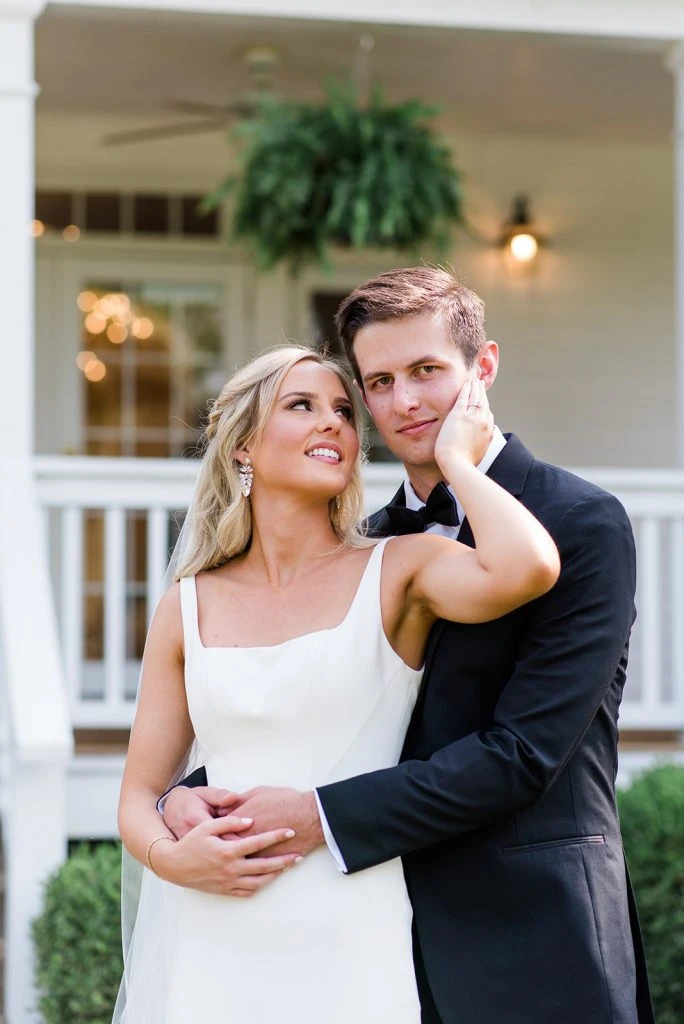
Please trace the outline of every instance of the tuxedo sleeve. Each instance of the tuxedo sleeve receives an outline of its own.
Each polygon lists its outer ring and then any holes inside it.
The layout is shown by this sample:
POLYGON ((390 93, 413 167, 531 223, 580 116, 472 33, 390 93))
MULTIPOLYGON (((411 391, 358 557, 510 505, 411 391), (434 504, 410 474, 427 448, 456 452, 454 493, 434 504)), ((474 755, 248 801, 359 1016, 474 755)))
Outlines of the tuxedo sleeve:
POLYGON ((157 810, 162 815, 164 811, 164 803, 171 790, 179 786, 193 788, 203 786, 207 786, 207 779, 205 766, 201 766, 189 775, 178 782, 161 796, 157 803, 157 810))
POLYGON ((570 759, 615 678, 619 686, 624 680, 627 641, 634 618, 635 552, 630 522, 620 503, 610 495, 596 495, 574 504, 551 529, 561 556, 562 571, 554 589, 530 605, 527 631, 517 651, 516 667, 499 698, 490 727, 450 743, 426 760, 408 760, 399 765, 318 788, 317 792, 328 823, 350 873, 455 837, 505 817, 540 800, 570 759))

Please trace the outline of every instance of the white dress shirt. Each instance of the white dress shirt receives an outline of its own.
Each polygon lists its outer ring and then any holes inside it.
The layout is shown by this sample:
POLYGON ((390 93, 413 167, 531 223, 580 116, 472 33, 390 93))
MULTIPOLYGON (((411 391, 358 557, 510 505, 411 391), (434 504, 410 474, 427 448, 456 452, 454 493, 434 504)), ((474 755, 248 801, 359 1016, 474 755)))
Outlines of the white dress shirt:
MULTIPOLYGON (((314 790, 320 820, 326 844, 340 871, 346 873, 347 869, 340 850, 327 821, 317 791, 314 790)), ((503 433, 495 425, 492 439, 485 455, 476 468, 486 474, 507 443, 503 433)), ((424 532, 445 536, 457 540, 465 514, 463 507, 450 486, 449 488, 455 500, 459 522, 459 526, 449 526, 438 523, 431 524, 424 532)), ((404 482, 405 503, 407 508, 418 511, 426 504, 417 496, 407 476, 404 482)))

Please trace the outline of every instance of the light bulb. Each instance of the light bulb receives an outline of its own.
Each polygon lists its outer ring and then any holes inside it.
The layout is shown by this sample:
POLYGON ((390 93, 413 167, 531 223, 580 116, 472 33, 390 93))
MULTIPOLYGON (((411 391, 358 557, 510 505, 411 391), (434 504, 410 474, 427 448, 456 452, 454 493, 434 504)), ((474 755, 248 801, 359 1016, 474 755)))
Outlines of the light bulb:
POLYGON ((518 262, 524 263, 529 262, 536 256, 538 249, 538 243, 535 237, 528 233, 522 232, 514 235, 510 240, 509 244, 511 253, 514 259, 518 262))

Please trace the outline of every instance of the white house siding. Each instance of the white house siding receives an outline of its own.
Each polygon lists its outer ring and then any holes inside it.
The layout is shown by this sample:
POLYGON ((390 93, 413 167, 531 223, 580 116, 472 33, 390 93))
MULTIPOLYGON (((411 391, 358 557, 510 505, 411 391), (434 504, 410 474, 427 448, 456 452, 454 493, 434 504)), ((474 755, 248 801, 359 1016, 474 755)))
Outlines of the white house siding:
MULTIPOLYGON (((487 301, 489 333, 502 348, 502 373, 491 397, 503 428, 513 428, 543 457, 564 464, 608 466, 666 466, 675 464, 675 389, 672 262, 672 157, 669 145, 568 140, 541 136, 453 136, 455 158, 465 175, 466 214, 481 235, 495 239, 515 193, 525 192, 549 242, 532 273, 513 273, 503 263, 498 250, 459 234, 451 258, 457 273, 487 301)), ((91 140, 103 131, 90 117, 43 115, 38 117, 38 185, 43 188, 201 190, 212 186, 226 170, 228 150, 221 135, 98 151, 91 140)), ((384 267, 402 263, 411 257, 341 256, 332 275, 313 269, 293 284, 284 273, 255 276, 240 253, 225 247, 214 259, 230 276, 242 266, 243 323, 234 326, 243 340, 228 355, 228 368, 241 356, 292 336, 306 341, 310 331, 306 303, 309 285, 343 291, 384 267)), ((55 425, 74 415, 69 392, 79 385, 73 358, 58 360, 63 377, 57 390, 49 349, 74 345, 63 287, 69 262, 85 258, 84 242, 39 248, 38 367, 38 438, 40 451, 60 451, 55 425)), ((172 264, 183 259, 175 250, 146 243, 138 249, 144 259, 172 264)), ((101 240, 96 249, 101 260, 109 243, 101 240)), ((204 252, 200 259, 211 264, 214 257, 204 252)))

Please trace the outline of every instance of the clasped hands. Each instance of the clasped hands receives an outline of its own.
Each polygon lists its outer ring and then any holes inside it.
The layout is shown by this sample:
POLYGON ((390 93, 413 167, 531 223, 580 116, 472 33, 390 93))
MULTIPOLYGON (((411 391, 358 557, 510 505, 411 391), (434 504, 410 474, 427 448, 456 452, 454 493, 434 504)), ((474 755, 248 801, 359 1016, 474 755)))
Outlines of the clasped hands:
POLYGON ((190 788, 179 786, 172 790, 165 799, 163 812, 164 822, 177 838, 177 843, 159 843, 155 849, 154 868, 161 877, 177 884, 207 892, 244 897, 252 896, 290 868, 324 841, 314 794, 283 788, 261 787, 239 794, 209 786, 190 788))

